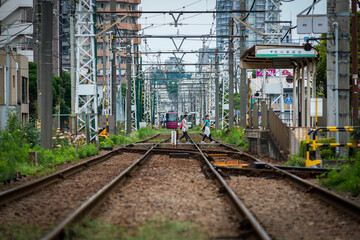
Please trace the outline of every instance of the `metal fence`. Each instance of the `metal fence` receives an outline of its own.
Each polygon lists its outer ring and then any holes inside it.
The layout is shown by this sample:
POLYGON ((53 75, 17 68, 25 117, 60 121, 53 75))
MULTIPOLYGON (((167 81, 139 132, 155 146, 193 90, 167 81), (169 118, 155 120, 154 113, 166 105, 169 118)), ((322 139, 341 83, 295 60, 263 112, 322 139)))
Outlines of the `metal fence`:
POLYGON ((270 107, 268 116, 269 118, 269 127, 270 131, 275 139, 286 157, 289 153, 290 155, 291 141, 290 137, 291 135, 291 128, 286 125, 282 121, 272 109, 270 107))

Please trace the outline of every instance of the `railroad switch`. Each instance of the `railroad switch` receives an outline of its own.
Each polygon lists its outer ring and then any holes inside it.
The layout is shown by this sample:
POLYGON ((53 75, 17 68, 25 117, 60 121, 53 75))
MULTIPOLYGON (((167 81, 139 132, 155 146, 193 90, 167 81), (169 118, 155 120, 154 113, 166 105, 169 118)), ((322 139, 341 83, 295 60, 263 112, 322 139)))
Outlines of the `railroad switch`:
POLYGON ((267 163, 265 162, 254 162, 249 166, 256 169, 263 169, 268 168, 267 163))

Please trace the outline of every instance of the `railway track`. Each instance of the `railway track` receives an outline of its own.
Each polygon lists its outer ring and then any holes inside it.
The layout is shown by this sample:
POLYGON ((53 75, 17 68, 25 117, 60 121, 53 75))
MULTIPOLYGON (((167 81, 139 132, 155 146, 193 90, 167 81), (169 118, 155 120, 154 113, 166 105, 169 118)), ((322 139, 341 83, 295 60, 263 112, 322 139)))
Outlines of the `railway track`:
MULTIPOLYGON (((91 196, 104 186, 115 176, 121 171, 125 169, 138 159, 143 154, 122 152, 123 149, 131 148, 134 144, 130 144, 106 154, 77 165, 17 188, 2 192, 0 198, 2 204, 0 207, 0 231, 10 225, 41 226, 40 231, 49 231, 51 227, 59 223, 59 219, 63 218, 72 211, 82 204, 81 203, 91 196), (26 194, 22 192, 25 188, 26 194)), ((12 235, 4 235, 0 234, 0 236, 13 239, 12 235)), ((159 136, 153 136, 152 140, 156 139, 159 136)))
POLYGON ((98 213, 102 213, 98 217, 108 221, 115 222, 126 220, 131 221, 126 215, 135 216, 134 223, 148 218, 144 215, 158 216, 156 214, 164 214, 172 218, 184 220, 193 220, 201 226, 210 226, 207 230, 211 237, 234 239, 243 239, 258 235, 263 239, 270 239, 245 207, 239 200, 229 186, 222 178, 195 143, 187 146, 198 149, 198 156, 202 156, 201 160, 195 159, 171 159, 163 154, 164 150, 159 152, 163 155, 158 155, 158 148, 162 146, 160 142, 147 150, 145 154, 123 171, 95 194, 89 198, 77 209, 69 215, 43 239, 54 239, 63 237, 66 230, 74 223, 93 212, 105 201, 98 213), (211 221, 204 225, 201 225, 201 221, 211 221), (158 208, 163 209, 157 212, 151 212, 158 208), (250 222, 255 230, 249 229, 250 222), (110 193, 109 200, 105 200, 110 193), (230 202, 225 201, 230 198, 230 202))
POLYGON ((110 158, 114 155, 119 153, 126 152, 128 148, 132 148, 138 143, 145 143, 152 140, 157 140, 155 139, 164 136, 158 134, 144 140, 134 143, 128 144, 123 147, 111 151, 101 156, 98 156, 84 162, 79 163, 67 168, 57 172, 36 180, 20 186, 16 187, 0 192, 0 206, 5 204, 13 200, 29 194, 34 192, 45 187, 58 182, 72 175, 82 171, 89 168, 110 158))
MULTIPOLYGON (((115 178, 104 178, 103 187, 82 203, 78 202, 79 207, 64 218, 62 222, 50 231, 43 239, 63 238, 67 228, 94 212, 104 221, 130 226, 147 219, 151 216, 159 216, 165 213, 173 219, 189 220, 203 228, 202 222, 196 216, 203 214, 210 217, 206 218, 212 229, 208 229, 209 236, 218 239, 224 238, 229 239, 297 239, 301 236, 305 239, 323 239, 328 237, 342 239, 356 239, 360 234, 359 226, 360 207, 349 201, 324 189, 310 183, 294 174, 300 175, 303 170, 291 169, 283 169, 271 164, 264 164, 258 159, 237 149, 222 143, 211 144, 198 144, 191 138, 192 144, 180 144, 176 148, 166 143, 166 139, 156 144, 143 142, 115 150, 113 154, 121 153, 126 154, 143 154, 140 158, 131 160, 115 178), (237 159, 254 165, 255 169, 229 169, 216 167, 212 164, 214 157, 222 154, 226 158, 237 159), (176 199, 176 204, 181 208, 174 208, 174 199, 180 196, 186 202, 176 199), (210 183, 206 178, 214 180, 216 185, 210 183), (131 204, 133 198, 137 200, 137 204, 131 204), (165 155, 173 155, 174 160, 165 155), (297 234, 289 236, 289 231, 297 234), (196 199, 192 195, 199 195, 196 199), (153 211, 160 208, 160 212, 153 211), (201 205, 203 200, 206 205, 201 205), (305 224, 307 229, 302 228, 305 224), (188 201, 194 203, 189 205, 188 201), (101 205, 105 200, 106 204, 101 205)), ((311 176, 320 174, 315 171, 311 176)), ((165 136, 158 138, 163 140, 165 136)))

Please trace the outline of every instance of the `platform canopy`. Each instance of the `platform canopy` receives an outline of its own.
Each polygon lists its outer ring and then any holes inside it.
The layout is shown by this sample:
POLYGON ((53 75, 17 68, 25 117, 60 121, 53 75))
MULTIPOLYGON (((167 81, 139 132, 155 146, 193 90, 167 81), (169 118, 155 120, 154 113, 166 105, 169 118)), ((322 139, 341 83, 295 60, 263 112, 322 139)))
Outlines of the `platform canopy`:
POLYGON ((318 58, 318 54, 316 50, 312 49, 309 51, 305 51, 303 46, 299 46, 273 45, 254 45, 246 51, 243 54, 240 59, 240 69, 287 69, 292 68, 296 65, 303 63, 312 62, 313 60, 318 58))

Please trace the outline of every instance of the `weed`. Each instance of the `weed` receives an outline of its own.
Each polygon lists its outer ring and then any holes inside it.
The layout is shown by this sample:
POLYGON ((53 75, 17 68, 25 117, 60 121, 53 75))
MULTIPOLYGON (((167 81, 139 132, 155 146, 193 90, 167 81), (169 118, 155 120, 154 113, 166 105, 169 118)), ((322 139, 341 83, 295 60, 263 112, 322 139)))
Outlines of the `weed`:
POLYGON ((285 163, 285 165, 290 166, 292 166, 305 167, 306 163, 305 165, 305 159, 299 156, 301 155, 298 154, 296 155, 289 155, 288 159, 285 163))
MULTIPOLYGON (((342 191, 347 191, 351 193, 355 198, 360 192, 360 152, 357 152, 355 159, 355 164, 347 164, 340 167, 340 171, 336 169, 332 170, 327 174, 327 178, 320 178, 318 181, 324 186, 330 188, 336 189, 342 191)), ((323 177, 325 176, 320 176, 323 177)))
POLYGON ((109 139, 101 138, 100 141, 99 146, 102 147, 111 147, 117 145, 129 144, 130 143, 139 141, 153 135, 155 135, 155 132, 152 128, 146 127, 145 128, 141 128, 137 131, 133 131, 130 135, 126 136, 122 135, 111 135, 110 134, 109 139))
POLYGON ((93 144, 88 144, 90 145, 87 145, 82 148, 78 149, 78 153, 80 158, 84 158, 96 155, 99 153, 99 149, 93 144))
POLYGON ((239 129, 236 127, 234 127, 230 129, 225 129, 214 131, 212 131, 212 135, 215 137, 220 138, 221 140, 234 145, 239 146, 244 149, 248 149, 248 142, 244 135, 242 134, 243 130, 244 129, 240 129, 240 132, 239 129))
POLYGON ((44 228, 40 226, 36 226, 13 224, 11 224, 7 226, 1 226, 0 224, 0 239, 6 240, 7 239, 28 240, 37 239, 41 239, 41 238, 48 229, 44 229, 44 228))
POLYGON ((156 219, 154 220, 150 220, 134 229, 126 229, 120 225, 120 227, 110 223, 106 223, 92 220, 86 220, 81 224, 76 224, 66 231, 66 239, 112 239, 135 240, 139 239, 144 240, 166 240, 170 239, 175 240, 198 240, 205 239, 204 231, 191 225, 191 224, 187 222, 173 221, 156 219))

